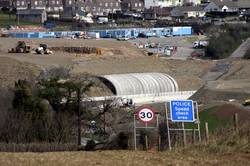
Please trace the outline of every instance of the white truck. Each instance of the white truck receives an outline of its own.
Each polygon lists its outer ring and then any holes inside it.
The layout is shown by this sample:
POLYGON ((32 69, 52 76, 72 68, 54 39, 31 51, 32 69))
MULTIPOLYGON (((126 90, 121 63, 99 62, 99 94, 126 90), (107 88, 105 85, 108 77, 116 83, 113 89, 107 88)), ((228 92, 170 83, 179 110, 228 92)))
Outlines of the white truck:
POLYGON ((195 41, 193 45, 194 48, 204 48, 208 46, 208 41, 204 41, 198 40, 199 41, 195 41))

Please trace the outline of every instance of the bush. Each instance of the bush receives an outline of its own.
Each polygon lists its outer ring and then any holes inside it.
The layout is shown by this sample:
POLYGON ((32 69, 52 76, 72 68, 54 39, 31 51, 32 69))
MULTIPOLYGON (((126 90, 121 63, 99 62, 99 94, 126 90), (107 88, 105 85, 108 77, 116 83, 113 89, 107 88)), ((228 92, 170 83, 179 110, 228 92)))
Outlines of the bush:
POLYGON ((122 132, 118 134, 118 138, 117 143, 118 141, 118 147, 122 149, 128 149, 128 138, 127 134, 126 134, 123 132, 122 132))
POLYGON ((237 47, 239 47, 243 40, 247 39, 250 35, 249 31, 250 27, 238 26, 232 27, 227 26, 223 27, 219 28, 221 29, 215 30, 217 32, 213 34, 210 38, 209 44, 206 50, 206 56, 207 56, 213 59, 222 59, 227 57, 230 56, 237 47))
POLYGON ((94 151, 94 149, 96 145, 95 141, 93 140, 88 140, 86 145, 85 148, 86 151, 94 151))

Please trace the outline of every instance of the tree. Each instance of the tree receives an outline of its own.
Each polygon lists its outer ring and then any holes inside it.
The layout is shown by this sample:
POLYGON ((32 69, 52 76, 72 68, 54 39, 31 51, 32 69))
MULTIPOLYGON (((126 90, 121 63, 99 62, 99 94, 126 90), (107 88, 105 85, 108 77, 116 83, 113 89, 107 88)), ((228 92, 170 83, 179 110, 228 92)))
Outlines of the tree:
POLYGON ((75 106, 74 112, 76 113, 77 117, 77 125, 78 145, 81 145, 81 132, 82 122, 81 124, 83 114, 83 110, 82 105, 84 105, 83 99, 89 98, 87 97, 89 96, 85 93, 90 90, 90 88, 94 85, 94 81, 92 76, 86 73, 83 74, 72 77, 68 83, 68 86, 73 89, 71 90, 75 92, 73 99, 72 97, 72 102, 75 106))
POLYGON ((15 82, 14 91, 14 98, 12 102, 12 105, 14 109, 20 112, 21 111, 32 111, 33 107, 32 92, 32 90, 30 84, 25 80, 19 80, 15 82))

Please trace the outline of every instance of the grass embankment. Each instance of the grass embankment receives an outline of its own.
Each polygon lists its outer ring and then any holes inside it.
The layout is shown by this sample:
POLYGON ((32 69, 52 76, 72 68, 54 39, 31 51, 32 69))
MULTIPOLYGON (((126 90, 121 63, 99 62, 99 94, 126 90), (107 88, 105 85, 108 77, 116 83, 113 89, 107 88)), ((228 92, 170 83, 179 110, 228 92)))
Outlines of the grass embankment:
POLYGON ((33 25, 37 26, 41 25, 40 23, 28 22, 19 21, 19 22, 17 21, 16 16, 15 14, 8 14, 1 12, 0 13, 0 27, 5 28, 11 25, 33 25))

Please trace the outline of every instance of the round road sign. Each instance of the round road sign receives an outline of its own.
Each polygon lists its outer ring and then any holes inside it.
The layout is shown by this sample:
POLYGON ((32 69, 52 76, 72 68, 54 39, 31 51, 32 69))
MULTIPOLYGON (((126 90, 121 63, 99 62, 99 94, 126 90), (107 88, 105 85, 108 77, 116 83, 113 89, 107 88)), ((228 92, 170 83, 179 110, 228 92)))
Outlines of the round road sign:
POLYGON ((148 106, 143 106, 139 108, 136 114, 138 119, 144 123, 148 123, 154 120, 154 119, 156 115, 155 110, 152 108, 148 106))

